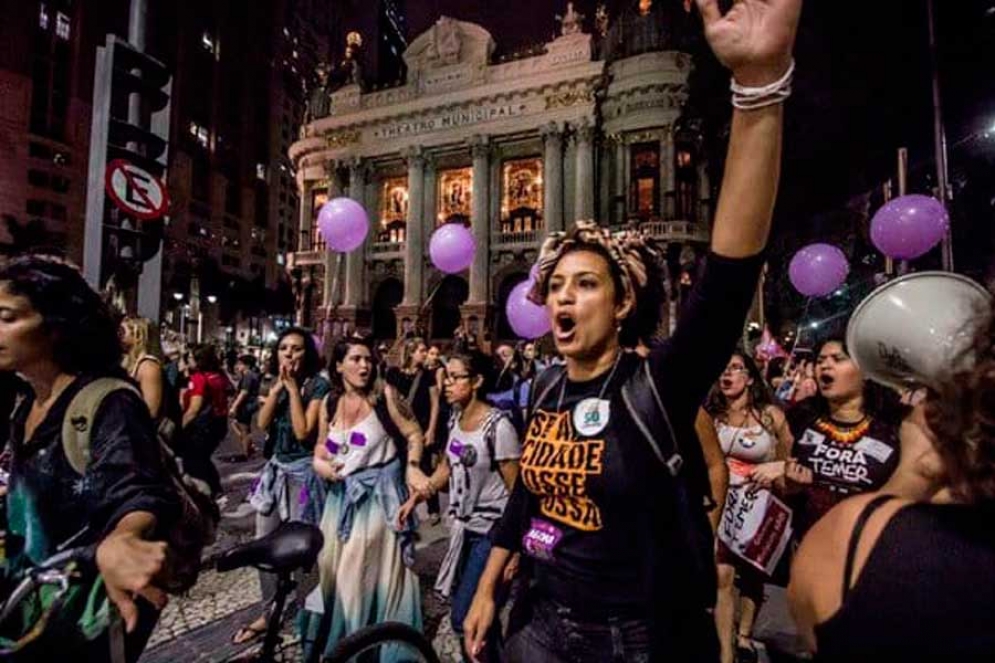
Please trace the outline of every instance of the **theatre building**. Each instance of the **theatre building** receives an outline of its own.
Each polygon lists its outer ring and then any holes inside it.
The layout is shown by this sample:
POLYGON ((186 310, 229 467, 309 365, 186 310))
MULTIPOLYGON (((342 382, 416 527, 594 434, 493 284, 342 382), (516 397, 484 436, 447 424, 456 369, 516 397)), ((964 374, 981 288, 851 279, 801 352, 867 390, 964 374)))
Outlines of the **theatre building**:
MULTIPOLYGON (((571 6, 562 18, 559 38, 514 57, 495 58, 495 41, 483 27, 445 17, 411 42, 404 53, 406 79, 384 89, 364 89, 358 66, 338 76, 339 86, 313 90, 308 117, 290 151, 301 196, 298 249, 287 257, 287 267, 294 281, 303 323, 337 334, 359 327, 386 339, 415 329, 433 339, 447 339, 461 322, 470 331, 492 329, 496 338, 514 338, 504 316, 505 301, 512 288, 527 276, 545 235, 585 218, 612 227, 638 223, 667 246, 672 264, 690 264, 707 244, 712 211, 711 190, 700 155, 700 137, 680 120, 693 61, 678 37, 681 26, 644 0, 610 23, 604 15, 596 17, 597 34, 586 34, 571 6), (328 252, 316 228, 317 212, 325 200, 344 195, 363 203, 370 215, 371 231, 363 248, 342 257, 328 252), (429 241, 436 228, 450 222, 469 226, 477 244, 475 260, 465 273, 447 276, 434 268, 428 256, 429 241)), ((667 322, 672 325, 680 281, 691 277, 677 270, 670 302, 661 302, 667 322)))

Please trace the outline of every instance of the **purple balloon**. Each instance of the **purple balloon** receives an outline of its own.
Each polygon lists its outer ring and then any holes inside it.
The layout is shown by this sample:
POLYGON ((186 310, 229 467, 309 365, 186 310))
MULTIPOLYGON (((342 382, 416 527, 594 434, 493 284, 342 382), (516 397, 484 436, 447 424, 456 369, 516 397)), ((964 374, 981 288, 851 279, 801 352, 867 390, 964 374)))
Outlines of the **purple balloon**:
POLYGON ((801 294, 812 297, 821 297, 829 294, 838 288, 845 280, 849 271, 849 265, 845 255, 838 247, 823 243, 815 243, 802 248, 795 254, 790 263, 789 274, 791 282, 801 294))
POLYGON ((361 246, 365 240, 369 230, 369 220, 365 209, 357 202, 347 197, 338 197, 327 202, 320 208, 317 221, 320 234, 325 240, 329 249, 341 253, 349 253, 361 246))
POLYGON ((528 293, 532 290, 534 283, 530 278, 515 286, 509 295, 506 305, 506 314, 513 331, 519 337, 530 340, 538 338, 549 332, 551 328, 549 314, 545 306, 536 305, 528 299, 528 293))
POLYGON ((896 260, 910 260, 922 256, 934 247, 943 239, 949 228, 949 214, 941 202, 929 196, 915 194, 900 197, 891 201, 878 210, 871 223, 871 237, 873 244, 885 255, 896 260))
POLYGON ((468 268, 473 262, 476 249, 475 241, 469 229, 460 223, 446 223, 438 228, 433 234, 430 241, 429 252, 433 265, 444 273, 453 274, 461 272, 468 268))

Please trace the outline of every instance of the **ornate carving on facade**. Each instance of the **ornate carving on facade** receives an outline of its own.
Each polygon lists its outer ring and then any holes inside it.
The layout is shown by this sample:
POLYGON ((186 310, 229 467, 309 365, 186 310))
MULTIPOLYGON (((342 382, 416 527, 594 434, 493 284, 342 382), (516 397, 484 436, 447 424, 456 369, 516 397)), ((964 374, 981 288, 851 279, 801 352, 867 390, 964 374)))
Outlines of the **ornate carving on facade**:
POLYGON ((330 99, 328 85, 329 73, 330 73, 328 64, 324 62, 320 62, 316 67, 315 73, 317 80, 317 85, 310 91, 305 111, 305 128, 308 123, 326 117, 330 114, 330 99))
POLYGON ((450 18, 442 16, 431 29, 432 37, 426 55, 427 61, 438 66, 455 64, 459 62, 462 43, 457 22, 450 18))
POLYGON ((566 11, 564 15, 556 15, 556 19, 560 22, 561 30, 561 36, 567 36, 577 34, 581 34, 583 30, 583 25, 584 15, 576 11, 573 2, 568 2, 566 11))
POLYGON ((359 130, 351 129, 353 130, 342 130, 332 133, 326 134, 325 138, 328 149, 337 149, 360 143, 362 134, 359 130))
POLYGON ((594 99, 594 93, 591 88, 586 87, 578 89, 564 90, 548 94, 545 99, 546 105, 546 110, 570 107, 582 104, 592 103, 594 99))

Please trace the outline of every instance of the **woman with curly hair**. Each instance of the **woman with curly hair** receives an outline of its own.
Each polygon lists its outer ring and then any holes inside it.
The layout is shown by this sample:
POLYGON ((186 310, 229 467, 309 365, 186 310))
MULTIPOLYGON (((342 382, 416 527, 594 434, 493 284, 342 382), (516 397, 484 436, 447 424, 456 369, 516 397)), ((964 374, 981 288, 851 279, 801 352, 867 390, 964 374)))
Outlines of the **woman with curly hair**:
MULTIPOLYGON (((17 372, 25 384, 11 418, 9 446, 11 460, 4 564, 0 564, 0 579, 38 564, 65 547, 94 546, 95 567, 103 581, 103 591, 84 563, 78 586, 92 587, 93 610, 107 609, 102 604, 107 598, 116 605, 128 628, 124 644, 127 661, 137 660, 155 624, 166 597, 154 582, 165 563, 166 544, 161 542, 179 514, 179 506, 165 470, 149 410, 139 394, 124 381, 118 317, 88 284, 75 266, 56 258, 28 255, 0 265, 0 373, 17 372), (88 458, 83 464, 65 439, 67 415, 81 392, 92 384, 103 393, 88 427, 88 458), (105 378, 121 380, 121 388, 112 383, 94 384, 105 378)), ((77 628, 52 628, 14 660, 57 660, 69 652, 81 660, 108 660, 111 655, 111 627, 97 621, 96 636, 87 640, 77 628)), ((71 600, 58 617, 62 627, 82 618, 85 606, 71 600)), ((85 413, 73 418, 70 429, 87 428, 85 413)))
POLYGON ((478 658, 495 619, 497 589, 515 552, 529 557, 533 583, 519 610, 502 658, 508 662, 714 660, 718 649, 711 609, 716 593, 711 531, 703 501, 711 489, 694 426, 698 410, 736 345, 759 278, 779 176, 783 101, 788 95, 794 37, 801 10, 801 0, 740 0, 725 17, 714 0, 698 0, 712 49, 733 71, 737 91, 726 173, 712 233, 711 253, 672 338, 651 350, 647 360, 623 349, 653 335, 659 325, 664 280, 660 252, 641 234, 631 231, 614 234, 592 223, 579 222, 569 233, 552 233, 542 248, 533 299, 547 306, 556 350, 565 358, 565 366, 547 369, 534 386, 520 464, 521 472, 501 520, 492 532, 493 547, 464 626, 466 650, 478 658), (743 86, 759 86, 764 100, 743 86))
POLYGON ((981 324, 964 369, 945 377, 925 403, 925 419, 941 469, 934 502, 914 502, 885 492, 865 494, 839 504, 812 528, 797 552, 788 593, 792 611, 804 637, 820 661, 856 663, 878 661, 981 663, 995 658, 995 502, 995 316, 990 315, 981 324))
MULTIPOLYGON (((775 405, 757 365, 746 353, 740 351, 733 354, 720 379, 711 392, 705 408, 713 418, 719 439, 729 470, 729 492, 736 491, 742 494, 757 487, 768 488, 783 477, 785 464, 793 440, 784 413, 775 405)), ((716 606, 716 620, 722 651, 722 663, 731 663, 735 659, 741 662, 757 661, 752 639, 754 621, 764 599, 764 586, 768 576, 740 558, 723 542, 717 544, 718 580, 719 591, 716 606), (735 581, 740 588, 740 610, 735 609, 733 587, 735 581), (733 646, 734 616, 738 612, 740 616, 735 646, 733 646)))

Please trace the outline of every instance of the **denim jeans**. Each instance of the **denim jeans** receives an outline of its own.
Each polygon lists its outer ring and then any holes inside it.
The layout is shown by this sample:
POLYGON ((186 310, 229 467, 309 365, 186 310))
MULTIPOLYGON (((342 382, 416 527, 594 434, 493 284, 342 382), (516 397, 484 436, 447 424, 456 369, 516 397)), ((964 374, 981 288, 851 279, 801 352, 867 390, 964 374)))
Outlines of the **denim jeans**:
MULTIPOLYGON (((487 562, 492 545, 487 535, 466 532, 464 543, 463 561, 459 570, 456 584, 451 599, 451 621, 454 632, 460 637, 462 648, 463 625, 472 603, 479 581, 487 562)), ((498 655, 500 644, 500 624, 496 618, 495 622, 486 638, 486 661, 496 663, 499 659, 498 655)), ((464 661, 470 660, 465 651, 463 653, 464 661)))
POLYGON ((612 618, 604 622, 586 622, 577 620, 570 608, 537 597, 532 610, 531 618, 523 628, 510 637, 505 646, 503 661, 507 663, 648 663, 651 659, 651 646, 652 640, 649 620, 612 618))

